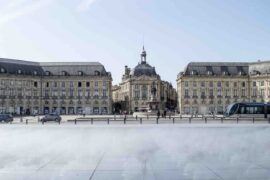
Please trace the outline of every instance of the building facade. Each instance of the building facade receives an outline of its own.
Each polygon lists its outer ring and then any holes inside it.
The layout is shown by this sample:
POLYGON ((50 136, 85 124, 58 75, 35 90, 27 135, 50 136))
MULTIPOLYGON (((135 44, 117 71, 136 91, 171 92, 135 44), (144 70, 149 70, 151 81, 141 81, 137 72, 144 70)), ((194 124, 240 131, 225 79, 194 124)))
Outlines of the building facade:
POLYGON ((146 58, 147 54, 143 46, 143 50, 141 54, 141 60, 136 67, 132 69, 125 65, 125 71, 120 84, 113 87, 112 95, 113 97, 113 111, 116 113, 126 112, 129 113, 140 111, 149 111, 149 102, 151 99, 151 90, 155 88, 155 100, 157 105, 156 109, 163 110, 167 109, 171 110, 175 109, 177 104, 176 91, 170 83, 165 81, 162 81, 160 77, 156 72, 155 67, 153 67, 147 63, 146 58))
POLYGON ((112 82, 112 78, 110 73, 106 71, 103 65, 97 62, 34 62, 18 60, 6 59, 1 58, 0 61, 0 113, 27 114, 43 114, 56 112, 62 114, 106 114, 111 113, 112 101, 111 90, 112 82))
POLYGON ((181 113, 192 114, 223 113, 226 107, 233 102, 269 102, 270 92, 270 62, 239 63, 223 62, 192 62, 187 65, 184 71, 179 73, 177 79, 178 101, 178 108, 181 113))

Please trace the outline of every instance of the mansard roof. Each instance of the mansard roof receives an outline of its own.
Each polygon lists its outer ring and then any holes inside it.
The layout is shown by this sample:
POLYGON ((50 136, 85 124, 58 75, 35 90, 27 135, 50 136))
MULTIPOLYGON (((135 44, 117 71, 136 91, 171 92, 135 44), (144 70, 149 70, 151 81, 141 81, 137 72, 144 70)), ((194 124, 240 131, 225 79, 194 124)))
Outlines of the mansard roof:
POLYGON ((188 64, 184 72, 182 73, 185 75, 248 75, 249 73, 249 65, 248 63, 238 62, 192 62, 188 64))
POLYGON ((50 76, 51 75, 63 75, 63 71, 65 75, 96 75, 105 76, 110 75, 110 73, 106 71, 106 70, 102 64, 98 62, 36 62, 20 60, 12 59, 0 58, 0 70, 4 72, 5 73, 12 74, 33 75, 46 75, 48 71, 50 76))

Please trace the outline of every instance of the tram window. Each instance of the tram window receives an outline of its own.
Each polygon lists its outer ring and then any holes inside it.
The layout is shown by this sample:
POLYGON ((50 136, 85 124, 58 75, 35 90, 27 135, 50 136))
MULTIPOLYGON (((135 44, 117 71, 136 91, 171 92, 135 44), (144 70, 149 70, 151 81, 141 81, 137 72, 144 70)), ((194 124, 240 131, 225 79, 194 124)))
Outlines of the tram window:
POLYGON ((238 107, 238 104, 234 104, 236 105, 233 105, 230 111, 230 114, 234 114, 236 111, 238 107))
POLYGON ((262 106, 258 106, 254 107, 254 114, 264 114, 264 107, 262 106))
POLYGON ((239 113, 240 114, 246 114, 245 110, 245 106, 241 106, 240 104, 239 113))
POLYGON ((267 109, 267 114, 270 114, 270 106, 268 104, 267 109))
POLYGON ((254 107, 250 106, 247 106, 246 109, 246 113, 249 114, 254 114, 254 107))

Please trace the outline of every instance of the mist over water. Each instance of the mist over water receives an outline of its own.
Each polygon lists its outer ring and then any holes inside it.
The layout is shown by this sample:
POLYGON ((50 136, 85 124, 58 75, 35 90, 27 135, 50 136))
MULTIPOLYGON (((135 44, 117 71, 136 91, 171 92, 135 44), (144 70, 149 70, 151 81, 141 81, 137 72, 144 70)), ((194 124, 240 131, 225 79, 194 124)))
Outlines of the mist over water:
MULTIPOLYGON (((142 169, 146 163, 146 168, 159 169, 169 169, 172 164, 176 167, 181 169, 179 173, 187 173, 199 164, 204 164, 210 167, 222 165, 227 168, 232 168, 242 163, 254 162, 255 164, 261 162, 269 162, 270 158, 270 131, 269 127, 195 127, 165 126, 159 125, 121 127, 115 126, 106 127, 76 126, 20 126, 4 126, 0 127, 0 172, 19 171, 26 171, 53 170, 57 169, 61 171, 94 169, 98 161, 104 156, 107 158, 131 158, 137 161, 142 169), (51 166, 51 164, 61 164, 61 166, 51 166)), ((132 161, 123 168, 132 166, 132 161)), ((248 170, 249 166, 243 166, 244 169, 248 170)))

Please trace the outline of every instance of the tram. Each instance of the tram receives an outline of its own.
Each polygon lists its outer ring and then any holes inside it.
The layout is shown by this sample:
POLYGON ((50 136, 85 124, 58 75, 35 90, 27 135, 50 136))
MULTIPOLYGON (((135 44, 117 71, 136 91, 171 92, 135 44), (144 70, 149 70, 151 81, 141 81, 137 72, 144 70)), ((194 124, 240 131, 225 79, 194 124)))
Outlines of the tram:
POLYGON ((233 103, 228 106, 227 107, 224 113, 224 116, 227 117, 250 117, 261 118, 265 118, 270 117, 270 104, 268 103, 233 103))

